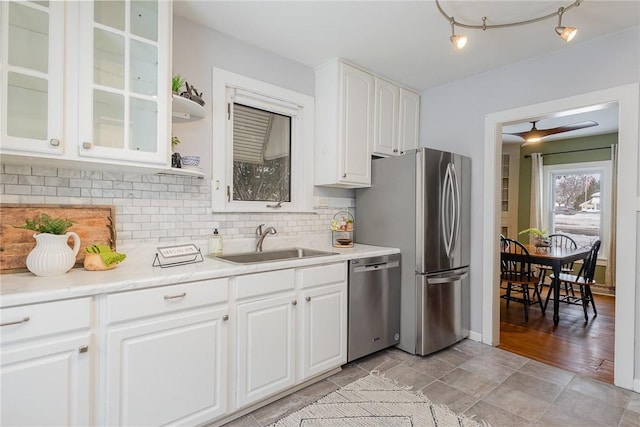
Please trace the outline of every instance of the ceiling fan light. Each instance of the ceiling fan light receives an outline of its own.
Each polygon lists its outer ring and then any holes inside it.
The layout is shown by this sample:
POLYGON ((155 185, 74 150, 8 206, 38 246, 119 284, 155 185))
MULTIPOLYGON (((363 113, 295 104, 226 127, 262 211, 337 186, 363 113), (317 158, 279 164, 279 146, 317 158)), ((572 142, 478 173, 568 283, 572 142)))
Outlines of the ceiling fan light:
POLYGON ((542 137, 537 135, 533 135, 533 136, 526 137, 525 140, 528 143, 536 143, 541 141, 542 139, 542 137))
POLYGON ((556 33, 564 40, 567 42, 569 42, 574 38, 577 33, 577 28, 573 27, 562 27, 560 26, 555 28, 556 33))
POLYGON ((454 34, 450 38, 452 44, 459 50, 465 47, 467 43, 467 37, 462 35, 458 35, 454 34))

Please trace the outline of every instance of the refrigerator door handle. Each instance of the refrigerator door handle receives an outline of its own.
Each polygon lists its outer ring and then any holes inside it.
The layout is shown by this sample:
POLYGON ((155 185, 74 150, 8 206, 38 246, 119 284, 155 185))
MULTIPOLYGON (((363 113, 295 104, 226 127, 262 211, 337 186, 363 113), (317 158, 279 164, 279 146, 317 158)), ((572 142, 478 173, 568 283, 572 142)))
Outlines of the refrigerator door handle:
POLYGON ((442 228, 446 257, 451 257, 453 241, 455 233, 456 205, 454 195, 455 190, 452 173, 452 165, 450 162, 447 166, 443 184, 443 193, 441 207, 441 214, 442 228))
POLYGON ((454 218, 453 223, 454 221, 451 248, 451 252, 455 251, 460 231, 461 225, 461 196, 459 180, 457 174, 454 163, 451 163, 452 179, 453 200, 455 208, 453 214, 454 218))
POLYGON ((437 284, 441 284, 450 283, 462 280, 468 277, 469 273, 467 269, 461 271, 457 271, 454 273, 445 273, 438 275, 434 275, 432 276, 426 275, 426 280, 428 285, 437 284))

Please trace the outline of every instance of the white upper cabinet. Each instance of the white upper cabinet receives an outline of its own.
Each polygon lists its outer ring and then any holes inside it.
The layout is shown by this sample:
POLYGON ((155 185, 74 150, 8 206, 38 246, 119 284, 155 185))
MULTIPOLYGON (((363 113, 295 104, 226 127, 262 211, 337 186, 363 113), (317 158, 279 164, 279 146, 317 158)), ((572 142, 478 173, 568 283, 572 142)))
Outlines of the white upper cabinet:
POLYGON ((116 1, 49 2, 0 2, 0 9, 0 137, 0 151, 3 155, 20 156, 68 161, 100 163, 117 166, 135 166, 168 168, 170 164, 169 134, 171 118, 170 90, 171 20, 172 2, 151 0, 147 1, 120 0, 116 1))
POLYGON ((419 147, 419 132, 420 110, 420 97, 418 94, 400 87, 399 120, 399 140, 398 144, 399 154, 403 154, 409 150, 416 149, 419 147))
POLYGON ((420 95, 381 78, 376 78, 375 85, 376 90, 375 103, 375 122, 374 142, 372 154, 380 156, 390 156, 401 155, 409 150, 418 148, 419 140, 419 117, 420 95))
POLYGON ((118 160, 126 163, 138 162, 167 165, 169 157, 169 81, 169 44, 170 2, 160 1, 127 1, 100 1, 80 3, 80 37, 79 89, 81 96, 79 100, 79 152, 81 156, 118 160))
POLYGON ((384 156, 400 155, 407 151, 418 147, 420 98, 418 94, 386 79, 375 76, 371 73, 338 59, 316 68, 316 130, 315 153, 315 185, 344 188, 362 188, 371 186, 371 155, 384 156))
POLYGON ((375 78, 375 122, 373 154, 382 155, 395 155, 399 152, 398 145, 398 128, 400 88, 396 85, 380 78, 375 78))
POLYGON ((63 151, 64 140, 63 117, 63 62, 60 58, 64 57, 64 2, 10 2, 0 2, 0 67, 1 97, 0 148, 27 154, 38 152, 53 155, 61 155, 63 151))
POLYGON ((316 111, 315 184, 335 187, 350 188, 369 187, 371 180, 371 166, 370 159, 373 140, 373 116, 374 76, 341 61, 333 61, 316 69, 316 111))

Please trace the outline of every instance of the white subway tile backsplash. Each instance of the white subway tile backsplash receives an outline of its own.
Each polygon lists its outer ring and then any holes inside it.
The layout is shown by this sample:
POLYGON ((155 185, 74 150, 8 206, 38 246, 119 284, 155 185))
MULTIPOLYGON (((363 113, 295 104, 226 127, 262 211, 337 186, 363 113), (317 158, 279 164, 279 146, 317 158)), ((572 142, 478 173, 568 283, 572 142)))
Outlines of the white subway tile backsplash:
POLYGON ((7 164, 6 163, 5 168, 3 173, 9 174, 24 175, 31 175, 32 171, 31 166, 18 165, 14 164, 7 164))
POLYGON ((116 228, 118 235, 118 244, 130 245, 162 242, 166 244, 187 240, 202 240, 217 228, 225 239, 254 238, 256 226, 263 223, 276 228, 280 236, 289 236, 307 234, 329 233, 332 218, 341 208, 316 208, 315 213, 228 213, 212 212, 210 181, 193 177, 165 176, 142 174, 53 168, 47 167, 0 164, 0 193, 3 203, 114 205, 116 212, 116 228))
POLYGON ((4 189, 5 193, 11 195, 30 195, 31 193, 31 186, 25 185, 21 185, 5 184, 4 189))

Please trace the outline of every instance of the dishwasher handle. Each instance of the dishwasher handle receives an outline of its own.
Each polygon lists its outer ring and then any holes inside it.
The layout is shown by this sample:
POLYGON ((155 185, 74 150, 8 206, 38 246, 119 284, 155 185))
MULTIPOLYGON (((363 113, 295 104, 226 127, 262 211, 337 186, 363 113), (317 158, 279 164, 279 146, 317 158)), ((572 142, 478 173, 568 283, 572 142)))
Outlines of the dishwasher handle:
POLYGON ((366 264, 361 266, 357 266, 353 267, 353 273, 360 273, 372 271, 377 271, 386 269, 395 268, 399 267, 399 261, 393 261, 389 262, 385 262, 366 264))

